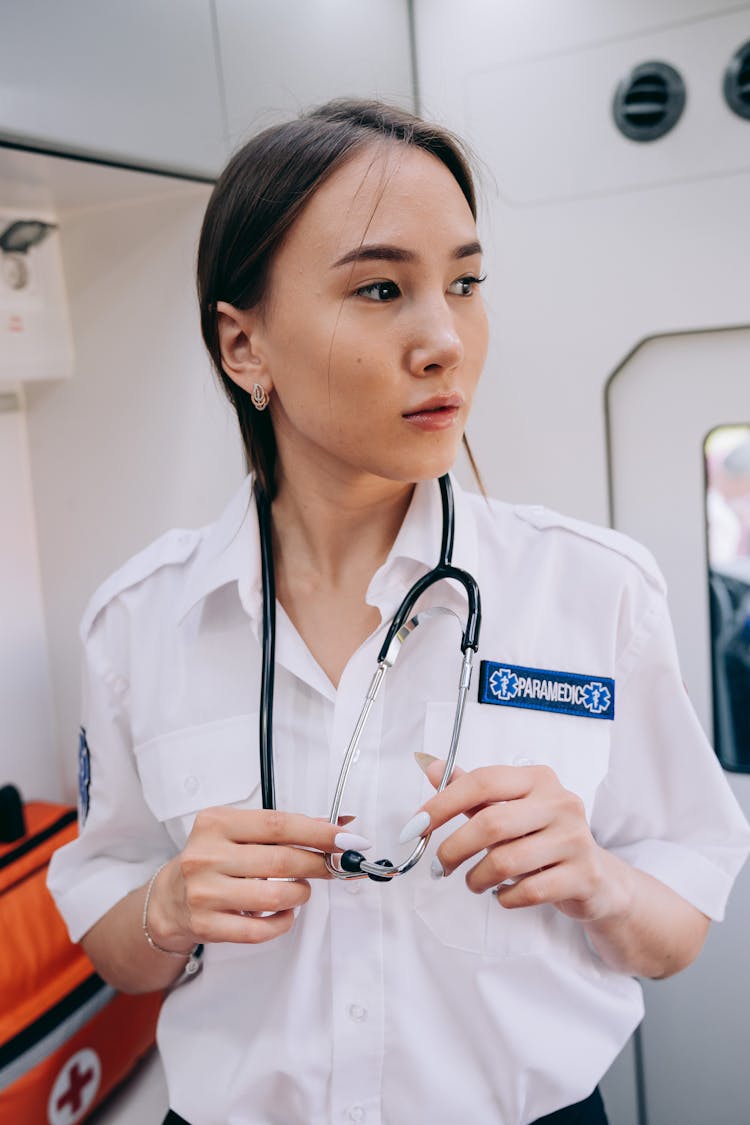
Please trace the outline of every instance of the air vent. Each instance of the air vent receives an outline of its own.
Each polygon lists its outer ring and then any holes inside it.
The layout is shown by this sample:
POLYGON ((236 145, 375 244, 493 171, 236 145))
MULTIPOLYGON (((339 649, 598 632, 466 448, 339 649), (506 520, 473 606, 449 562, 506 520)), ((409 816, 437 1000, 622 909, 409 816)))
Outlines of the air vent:
POLYGON ((666 63, 655 61, 637 65, 620 83, 614 96, 613 113, 616 125, 623 134, 630 139, 643 142, 655 140, 669 132, 679 120, 685 105, 686 95, 684 82, 678 72, 666 63))
POLYGON ((730 108, 737 114, 746 119, 750 119, 750 41, 740 47, 731 60, 725 73, 723 86, 724 96, 730 108))

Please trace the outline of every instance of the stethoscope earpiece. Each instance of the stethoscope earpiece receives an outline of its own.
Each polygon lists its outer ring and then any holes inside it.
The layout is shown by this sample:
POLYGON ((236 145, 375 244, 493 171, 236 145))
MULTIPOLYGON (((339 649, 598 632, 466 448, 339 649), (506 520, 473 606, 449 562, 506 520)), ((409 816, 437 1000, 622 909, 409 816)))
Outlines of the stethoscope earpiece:
MULTIPOLYGON (((393 876, 378 876, 368 871, 368 878, 376 882, 390 882, 393 876)), ((386 859, 381 859, 376 861, 375 860, 376 865, 381 866, 388 867, 392 869, 394 866, 390 860, 386 859)))
POLYGON ((364 861, 365 857, 359 852, 352 850, 348 850, 343 852, 340 858, 340 865, 342 870, 351 873, 359 873, 361 870, 361 865, 364 861))
MULTIPOLYGON (((365 861, 365 857, 359 852, 352 850, 348 850, 342 853, 339 860, 341 869, 351 874, 362 873, 362 865, 365 861)), ((379 882, 390 882, 393 876, 389 875, 380 876, 370 872, 366 872, 367 876, 374 881, 379 882)), ((386 859, 375 860, 375 865, 393 869, 394 866, 390 860, 386 859)))

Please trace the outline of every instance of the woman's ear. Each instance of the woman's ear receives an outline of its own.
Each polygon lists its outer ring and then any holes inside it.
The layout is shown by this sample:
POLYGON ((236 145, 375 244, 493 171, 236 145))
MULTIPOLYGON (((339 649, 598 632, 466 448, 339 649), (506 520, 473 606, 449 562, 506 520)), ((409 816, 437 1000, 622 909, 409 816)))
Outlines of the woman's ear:
POLYGON ((223 369, 230 378, 250 395, 255 384, 260 384, 270 398, 271 379, 259 345, 259 314, 254 310, 241 310, 223 301, 218 301, 216 306, 218 335, 223 369))

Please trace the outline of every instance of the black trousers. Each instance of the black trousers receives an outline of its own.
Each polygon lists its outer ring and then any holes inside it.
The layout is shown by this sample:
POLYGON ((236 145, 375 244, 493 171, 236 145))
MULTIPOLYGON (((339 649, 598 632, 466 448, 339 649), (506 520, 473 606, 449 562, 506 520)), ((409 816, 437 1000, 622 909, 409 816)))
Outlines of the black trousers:
MULTIPOLYGON (((533 1125, 608 1125, 606 1114, 598 1088, 592 1095, 583 1101, 555 1112, 538 1120, 533 1125)), ((171 1109, 164 1120, 163 1125, 190 1125, 171 1109)))

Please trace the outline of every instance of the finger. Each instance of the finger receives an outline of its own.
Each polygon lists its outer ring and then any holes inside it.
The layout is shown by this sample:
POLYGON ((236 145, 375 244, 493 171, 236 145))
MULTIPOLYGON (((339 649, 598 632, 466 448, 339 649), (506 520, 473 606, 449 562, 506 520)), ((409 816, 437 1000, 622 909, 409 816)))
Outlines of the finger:
POLYGON ((229 942, 247 944, 257 944, 272 940, 289 931, 295 923, 295 912, 289 909, 262 917, 225 913, 211 913, 194 925, 193 930, 199 943, 229 942))
POLYGON ((555 834, 541 831, 490 849, 466 875, 466 886, 475 893, 481 893, 489 889, 513 885, 538 871, 566 862, 569 858, 560 839, 549 839, 555 834))
MULTIPOLYGON (((446 876, 473 856, 479 855, 487 849, 502 850, 496 845, 505 845, 520 838, 530 839, 529 834, 539 832, 549 825, 549 807, 541 802, 519 800, 500 803, 492 803, 479 810, 441 843, 437 855, 446 876)), ((529 871, 532 867, 524 867, 521 872, 529 871)))
POLYGON ((469 815, 472 810, 489 802, 514 800, 527 795, 533 786, 539 767, 527 767, 499 765, 479 768, 462 774, 448 784, 444 790, 425 802, 420 811, 405 825, 400 838, 401 843, 407 843, 442 825, 460 813, 469 815))
POLYGON ((515 909, 547 903, 555 903, 581 896, 575 880, 570 878, 569 864, 561 863, 529 873, 512 884, 495 888, 494 893, 500 905, 507 909, 515 909))
POLYGON ((228 878, 223 880, 219 891, 223 905, 217 909, 228 909, 250 913, 273 913, 291 910, 304 904, 309 900, 311 893, 310 883, 305 880, 283 881, 268 880, 260 878, 234 879, 228 878))
POLYGON ((319 852, 282 845, 232 845, 227 858, 228 862, 222 867, 222 873, 235 876, 273 879, 296 878, 313 879, 325 878, 329 875, 324 858, 319 852))
POLYGON ((349 844, 339 847, 335 842, 340 827, 329 822, 300 814, 284 812, 280 810, 249 810, 218 807, 201 811, 196 818, 196 829, 202 834, 217 834, 240 844, 252 843, 289 844, 310 848, 327 853, 346 850, 349 844))
MULTIPOLYGON (((430 782, 436 789, 442 780, 446 765, 446 760, 437 758, 424 754, 416 755, 418 763, 430 782)), ((448 784, 459 777, 464 775, 467 772, 459 766, 454 766, 447 783, 448 784)))

